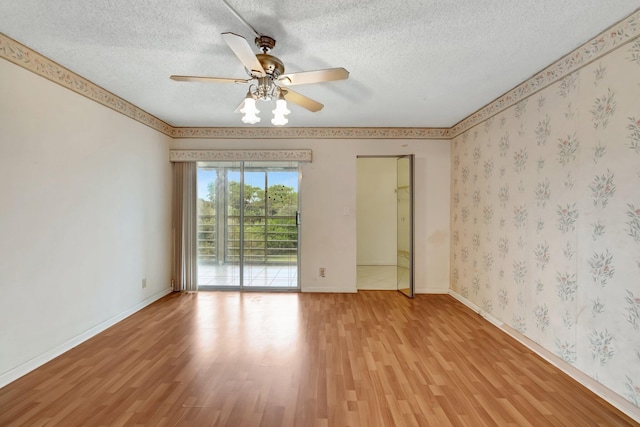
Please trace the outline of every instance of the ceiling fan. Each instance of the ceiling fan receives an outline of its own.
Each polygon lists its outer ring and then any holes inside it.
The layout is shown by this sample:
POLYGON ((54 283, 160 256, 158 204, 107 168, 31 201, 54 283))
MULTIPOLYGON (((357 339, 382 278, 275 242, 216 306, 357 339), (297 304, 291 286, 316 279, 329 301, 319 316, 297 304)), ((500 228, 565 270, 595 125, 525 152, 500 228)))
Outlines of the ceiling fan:
POLYGON ((244 114, 242 122, 253 124, 260 122, 256 105, 256 100, 269 101, 276 98, 276 108, 273 112, 274 116, 271 122, 275 125, 285 125, 288 121, 286 117, 290 112, 287 108, 286 101, 296 104, 312 112, 317 112, 323 108, 323 104, 290 89, 289 86, 326 82, 345 79, 349 77, 349 72, 343 68, 333 68, 287 74, 283 74, 285 69, 283 62, 278 58, 269 54, 276 44, 276 40, 269 36, 259 33, 232 8, 225 0, 221 0, 231 12, 255 34, 255 43, 261 53, 255 54, 246 39, 240 35, 229 32, 222 33, 222 37, 243 65, 249 76, 248 78, 235 78, 173 75, 169 77, 176 81, 199 82, 212 82, 246 84, 250 85, 246 97, 235 111, 244 114))

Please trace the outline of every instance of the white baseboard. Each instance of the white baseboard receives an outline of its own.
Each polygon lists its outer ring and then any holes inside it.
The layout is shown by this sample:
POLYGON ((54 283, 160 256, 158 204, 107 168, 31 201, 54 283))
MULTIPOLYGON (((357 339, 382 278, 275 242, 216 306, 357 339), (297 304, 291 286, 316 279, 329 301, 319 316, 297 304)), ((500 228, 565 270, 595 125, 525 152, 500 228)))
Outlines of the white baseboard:
POLYGON ((450 295, 475 312, 479 314, 491 323, 557 368, 587 388, 595 394, 634 420, 640 423, 640 409, 626 399, 607 387, 598 382, 583 372, 525 336, 502 322, 483 310, 478 306, 452 290, 448 290, 450 295))
POLYGON ((357 289, 355 287, 351 288, 338 287, 316 286, 301 286, 301 292, 306 293, 357 293, 357 289))
POLYGON ((397 288, 395 287, 390 286, 378 287, 371 286, 371 287, 364 286, 362 287, 357 287, 357 291, 377 291, 375 290, 384 291, 390 291, 397 290, 397 288))
POLYGON ((448 294, 449 292, 449 288, 447 287, 445 288, 416 288, 415 290, 415 294, 448 294))
POLYGON ((172 292, 172 288, 165 288, 165 289, 147 298, 134 306, 127 309, 113 317, 90 329, 74 337, 62 344, 0 375, 0 388, 5 386, 48 362, 74 347, 75 347, 94 336, 166 295, 172 292))
POLYGON ((356 263, 357 267, 361 267, 361 266, 365 267, 370 266, 377 266, 392 267, 396 267, 397 263, 397 259, 394 259, 388 262, 358 262, 356 263))
POLYGON ((483 317, 498 328, 503 329, 503 322, 493 316, 469 300, 454 291, 449 289, 448 293, 453 297, 475 312, 483 317))

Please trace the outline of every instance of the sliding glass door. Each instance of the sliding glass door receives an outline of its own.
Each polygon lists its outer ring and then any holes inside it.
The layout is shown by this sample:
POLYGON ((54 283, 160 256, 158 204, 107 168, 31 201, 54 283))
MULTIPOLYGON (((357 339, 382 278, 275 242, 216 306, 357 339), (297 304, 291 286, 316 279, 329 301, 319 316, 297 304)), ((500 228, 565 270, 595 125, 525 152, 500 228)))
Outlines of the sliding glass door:
POLYGON ((299 244, 298 221, 298 203, 299 175, 297 162, 203 162, 198 164, 198 289, 212 289, 293 290, 299 289, 298 278, 298 250, 299 244))

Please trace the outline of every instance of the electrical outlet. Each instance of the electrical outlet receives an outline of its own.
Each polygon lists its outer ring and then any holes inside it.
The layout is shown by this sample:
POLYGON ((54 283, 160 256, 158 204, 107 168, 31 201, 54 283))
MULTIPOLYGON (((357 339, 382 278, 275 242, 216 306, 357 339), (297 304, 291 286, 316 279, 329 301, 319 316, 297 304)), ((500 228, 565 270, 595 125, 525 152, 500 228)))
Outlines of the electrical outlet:
POLYGON ((319 269, 319 273, 320 277, 325 277, 325 269, 324 267, 320 267, 319 269))
POLYGON ((143 278, 142 281, 142 288, 146 288, 147 284, 146 282, 146 278, 143 278))

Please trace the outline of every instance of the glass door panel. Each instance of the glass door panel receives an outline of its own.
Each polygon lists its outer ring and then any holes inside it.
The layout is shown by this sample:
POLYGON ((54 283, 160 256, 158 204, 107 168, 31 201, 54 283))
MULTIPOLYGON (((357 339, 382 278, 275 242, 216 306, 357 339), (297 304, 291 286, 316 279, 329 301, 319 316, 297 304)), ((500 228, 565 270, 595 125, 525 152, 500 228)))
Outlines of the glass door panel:
POLYGON ((265 287, 269 285, 269 281, 267 277, 265 268, 267 263, 266 252, 267 240, 266 231, 266 204, 267 172, 262 168, 252 168, 245 163, 244 178, 244 222, 243 271, 244 275, 243 286, 260 287, 265 287))
POLYGON ((273 163, 267 172, 267 186, 268 190, 266 200, 267 211, 266 216, 267 223, 266 230, 267 236, 266 240, 267 244, 266 250, 267 268, 272 279, 269 286, 276 288, 298 289, 298 258, 299 236, 298 232, 299 190, 299 175, 297 163, 284 162, 279 164, 273 163))
POLYGON ((213 288, 239 288, 240 284, 239 253, 239 221, 238 217, 240 202, 239 188, 240 170, 240 164, 232 162, 219 163, 213 162, 202 162, 198 164, 197 179, 197 252, 198 288, 204 289, 213 288))
POLYGON ((253 288, 286 289, 298 289, 297 267, 298 239, 297 217, 298 207, 298 164, 286 162, 246 162, 245 167, 244 254, 244 286, 253 288))
POLYGON ((413 271, 413 155, 400 157, 397 160, 397 289, 405 295, 412 298, 414 294, 413 271))
POLYGON ((242 164, 239 162, 232 162, 227 164, 223 163, 219 168, 220 174, 222 175, 220 192, 224 194, 224 198, 220 203, 220 211, 226 214, 219 219, 220 234, 224 237, 224 242, 220 247, 220 252, 224 255, 223 262, 219 264, 222 268, 220 272, 228 279, 227 287, 238 289, 242 286, 242 279, 241 268, 242 264, 241 249, 241 238, 242 234, 241 227, 242 193, 241 195, 242 173, 242 164))

